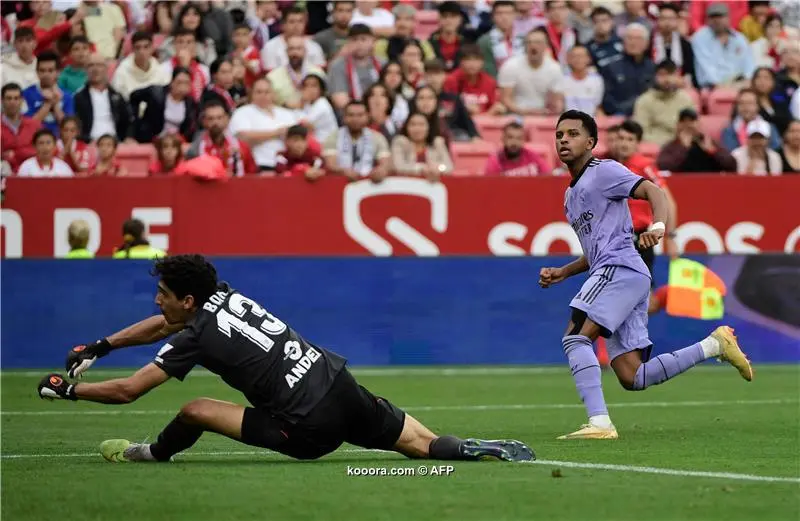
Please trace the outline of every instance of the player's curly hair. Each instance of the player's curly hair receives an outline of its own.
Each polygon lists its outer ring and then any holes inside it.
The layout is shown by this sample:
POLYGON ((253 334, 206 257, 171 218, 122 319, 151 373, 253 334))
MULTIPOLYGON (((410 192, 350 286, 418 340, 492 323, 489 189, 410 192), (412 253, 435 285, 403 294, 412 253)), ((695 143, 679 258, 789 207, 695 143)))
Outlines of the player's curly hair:
POLYGON ((197 306, 201 306, 216 291, 218 282, 216 269, 206 258, 198 254, 188 254, 165 257, 156 260, 151 271, 151 275, 160 277, 162 282, 181 299, 189 295, 193 296, 197 306))

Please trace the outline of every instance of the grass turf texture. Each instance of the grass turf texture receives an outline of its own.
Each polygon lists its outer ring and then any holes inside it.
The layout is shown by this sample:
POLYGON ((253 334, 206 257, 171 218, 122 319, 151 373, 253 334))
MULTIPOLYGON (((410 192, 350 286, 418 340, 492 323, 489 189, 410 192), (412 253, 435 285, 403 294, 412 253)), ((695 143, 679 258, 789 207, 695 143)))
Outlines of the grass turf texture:
MULTIPOLYGON (((129 406, 40 401, 34 391, 39 378, 30 373, 2 372, 2 515, 9 520, 71 519, 90 520, 309 520, 512 520, 548 519, 569 520, 777 520, 798 518, 800 485, 800 368, 796 366, 757 366, 755 382, 746 384, 732 368, 706 365, 661 386, 637 393, 623 391, 610 373, 604 376, 606 396, 621 439, 614 441, 556 441, 556 436, 575 430, 585 418, 568 372, 562 368, 515 368, 484 371, 465 368, 443 376, 439 370, 354 371, 362 384, 404 407, 436 432, 487 438, 516 438, 531 444, 539 459, 793 478, 790 482, 762 481, 570 467, 560 464, 507 464, 496 462, 456 462, 451 476, 401 477, 347 477, 347 467, 418 467, 420 463, 391 453, 358 452, 347 446, 316 462, 301 462, 239 444, 214 434, 206 434, 192 450, 172 464, 108 464, 96 453, 99 442, 108 438, 153 439, 183 403, 201 395, 244 403, 241 397, 210 374, 193 374, 184 383, 170 382, 129 406)), ((90 371, 87 381, 129 374, 125 372, 90 371)))

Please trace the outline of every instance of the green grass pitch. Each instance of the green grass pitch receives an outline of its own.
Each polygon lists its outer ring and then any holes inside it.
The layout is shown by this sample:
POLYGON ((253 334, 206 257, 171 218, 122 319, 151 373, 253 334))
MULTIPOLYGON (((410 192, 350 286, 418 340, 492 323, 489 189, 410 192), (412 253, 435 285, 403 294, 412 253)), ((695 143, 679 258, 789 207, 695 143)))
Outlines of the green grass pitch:
MULTIPOLYGON (((97 453, 97 445, 106 438, 153 439, 183 403, 201 395, 243 403, 243 398, 211 375, 196 371, 184 383, 169 382, 128 407, 42 401, 36 397, 37 372, 2 372, 2 519, 15 521, 51 519, 135 521, 218 520, 478 520, 746 520, 772 521, 800 519, 800 368, 796 366, 757 366, 755 382, 745 383, 731 367, 706 365, 661 386, 637 393, 623 391, 610 373, 604 376, 606 396, 621 438, 615 441, 558 441, 554 438, 580 426, 585 416, 566 368, 460 368, 449 371, 433 368, 355 369, 359 382, 403 407, 436 432, 487 438, 518 438, 534 447, 539 464, 508 464, 496 462, 455 462, 450 476, 347 476, 347 468, 431 468, 432 462, 411 461, 391 453, 359 451, 347 446, 317 462, 300 462, 207 433, 195 447, 171 464, 108 464, 97 453)), ((97 370, 86 378, 90 381, 129 373, 97 370)))

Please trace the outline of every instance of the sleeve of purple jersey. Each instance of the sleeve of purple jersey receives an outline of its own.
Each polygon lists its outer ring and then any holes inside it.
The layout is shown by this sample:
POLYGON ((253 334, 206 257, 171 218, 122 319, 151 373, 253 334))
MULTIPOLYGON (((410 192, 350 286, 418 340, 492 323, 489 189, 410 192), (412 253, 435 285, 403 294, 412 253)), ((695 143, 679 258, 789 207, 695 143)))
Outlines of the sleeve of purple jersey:
POLYGON ((615 161, 604 161, 597 167, 596 178, 598 183, 597 187, 607 199, 616 200, 630 198, 639 184, 646 179, 632 172, 627 168, 621 164, 615 161))

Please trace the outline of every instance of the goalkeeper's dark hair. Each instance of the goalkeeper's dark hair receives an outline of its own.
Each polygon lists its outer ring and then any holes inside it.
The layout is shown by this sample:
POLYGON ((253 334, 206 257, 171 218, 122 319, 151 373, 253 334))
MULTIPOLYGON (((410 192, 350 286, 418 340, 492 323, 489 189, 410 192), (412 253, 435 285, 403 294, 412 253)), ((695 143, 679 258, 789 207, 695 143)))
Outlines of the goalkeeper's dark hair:
POLYGON ((206 258, 198 254, 187 254, 171 256, 156 260, 150 274, 159 278, 180 300, 189 295, 193 296, 196 307, 201 307, 216 291, 218 282, 216 269, 206 258))
POLYGON ((590 137, 594 139, 593 149, 597 144, 598 140, 598 127, 594 118, 590 115, 584 112, 576 110, 569 110, 563 113, 562 113, 558 120, 558 124, 565 120, 574 120, 581 121, 582 125, 589 135, 590 137))

